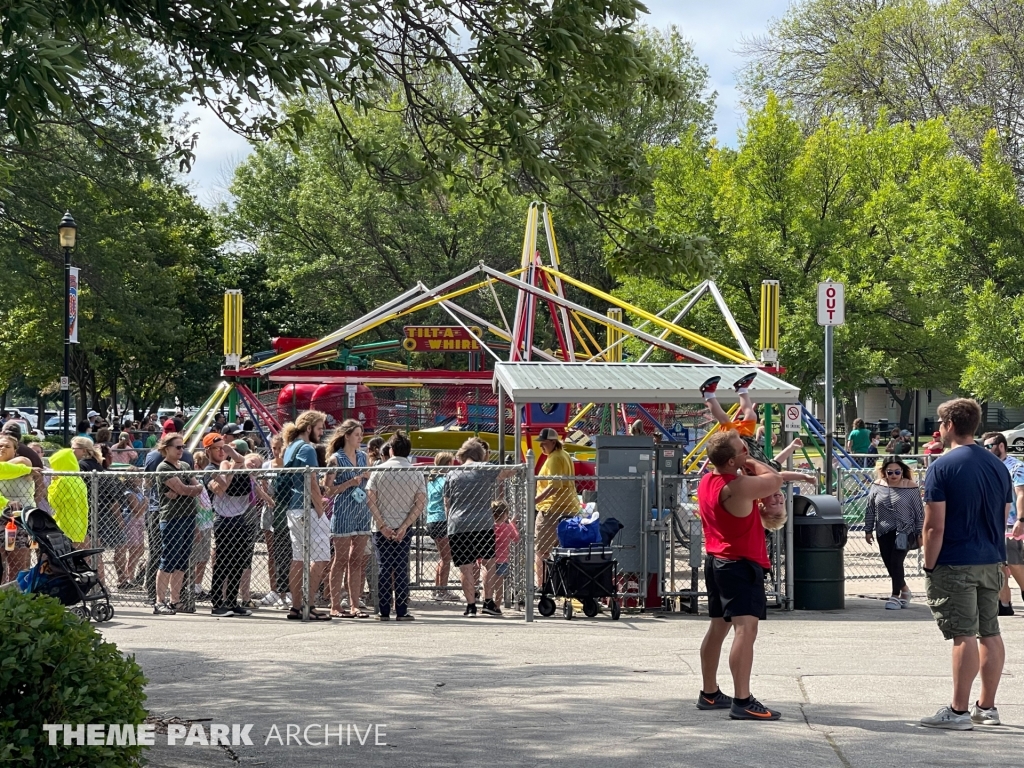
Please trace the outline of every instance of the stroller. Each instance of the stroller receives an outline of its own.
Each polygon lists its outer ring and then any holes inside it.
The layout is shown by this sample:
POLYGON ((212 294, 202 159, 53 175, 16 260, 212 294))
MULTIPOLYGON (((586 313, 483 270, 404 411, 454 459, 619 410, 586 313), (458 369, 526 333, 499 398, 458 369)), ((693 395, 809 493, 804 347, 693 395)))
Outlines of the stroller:
POLYGON ((103 553, 103 549, 75 549, 70 539, 60 530, 52 516, 38 508, 30 508, 23 513, 20 522, 38 544, 39 558, 36 565, 20 574, 18 580, 23 592, 48 595, 57 599, 73 613, 86 621, 104 622, 114 618, 114 609, 110 602, 109 593, 88 561, 91 556, 103 553))

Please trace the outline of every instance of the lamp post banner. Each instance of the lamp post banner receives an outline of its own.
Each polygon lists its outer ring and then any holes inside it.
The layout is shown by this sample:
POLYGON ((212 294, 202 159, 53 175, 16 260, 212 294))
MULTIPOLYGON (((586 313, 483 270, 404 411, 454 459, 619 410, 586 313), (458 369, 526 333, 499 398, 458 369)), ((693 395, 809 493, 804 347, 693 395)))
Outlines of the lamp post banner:
POLYGON ((79 268, 73 267, 68 267, 70 277, 69 282, 68 315, 67 319, 68 329, 68 338, 70 343, 79 343, 78 336, 79 323, 78 322, 78 300, 79 268))

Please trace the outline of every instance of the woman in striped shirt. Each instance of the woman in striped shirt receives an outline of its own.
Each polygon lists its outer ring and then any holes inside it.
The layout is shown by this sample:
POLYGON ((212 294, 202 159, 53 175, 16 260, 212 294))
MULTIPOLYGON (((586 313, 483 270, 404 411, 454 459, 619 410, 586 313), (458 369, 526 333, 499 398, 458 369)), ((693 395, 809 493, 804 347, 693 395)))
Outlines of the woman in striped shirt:
POLYGON ((877 534, 881 556, 892 581, 892 594, 885 605, 886 609, 893 610, 906 607, 913 595, 905 583, 904 562, 908 549, 897 549, 898 534, 906 534, 908 547, 915 547, 921 536, 924 513, 920 490, 909 467, 897 457, 889 456, 884 459, 876 470, 876 478, 869 490, 865 523, 866 539, 870 545, 877 534))

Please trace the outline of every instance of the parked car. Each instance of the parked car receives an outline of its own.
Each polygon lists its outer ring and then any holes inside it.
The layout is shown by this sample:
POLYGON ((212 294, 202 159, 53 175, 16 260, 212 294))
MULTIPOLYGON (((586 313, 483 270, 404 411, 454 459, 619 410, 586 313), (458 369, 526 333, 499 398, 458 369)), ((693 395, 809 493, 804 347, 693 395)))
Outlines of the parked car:
MULTIPOLYGON (((62 415, 55 415, 48 419, 43 426, 47 434, 58 434, 63 432, 63 420, 62 415)), ((74 433, 76 429, 77 423, 75 414, 72 411, 69 415, 69 431, 74 433)))
POLYGON ((1011 429, 1003 431, 1002 433, 1005 437, 1008 444, 1018 450, 1024 449, 1024 423, 1021 423, 1011 429))
POLYGON ((23 407, 18 406, 13 408, 8 409, 9 417, 13 420, 18 421, 28 425, 31 430, 35 430, 37 426, 37 408, 31 406, 23 407))

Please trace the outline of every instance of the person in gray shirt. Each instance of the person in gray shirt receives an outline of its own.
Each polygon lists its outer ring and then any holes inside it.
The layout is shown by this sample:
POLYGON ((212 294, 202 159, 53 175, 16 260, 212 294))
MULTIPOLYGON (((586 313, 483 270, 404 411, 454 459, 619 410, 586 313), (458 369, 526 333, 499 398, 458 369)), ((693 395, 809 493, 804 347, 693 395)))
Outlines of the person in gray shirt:
POLYGON ((495 577, 495 546, 494 525, 491 503, 495 496, 495 487, 500 475, 500 468, 484 464, 489 453, 489 445, 478 437, 466 439, 455 458, 462 465, 449 472, 445 483, 444 496, 450 546, 453 564, 460 569, 461 581, 467 604, 464 615, 470 617, 477 616, 475 562, 481 560, 484 570, 484 597, 483 612, 490 615, 502 615, 493 600, 495 577))

